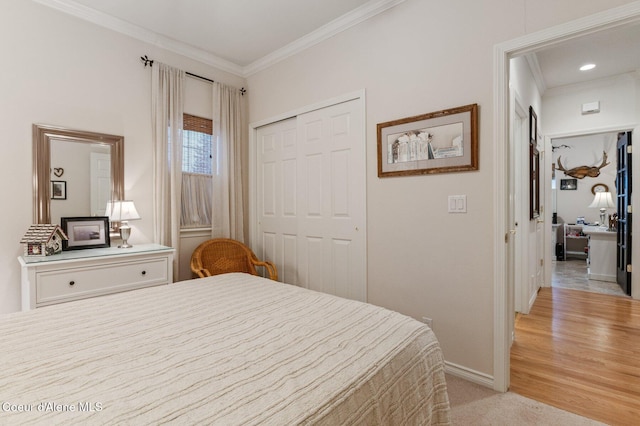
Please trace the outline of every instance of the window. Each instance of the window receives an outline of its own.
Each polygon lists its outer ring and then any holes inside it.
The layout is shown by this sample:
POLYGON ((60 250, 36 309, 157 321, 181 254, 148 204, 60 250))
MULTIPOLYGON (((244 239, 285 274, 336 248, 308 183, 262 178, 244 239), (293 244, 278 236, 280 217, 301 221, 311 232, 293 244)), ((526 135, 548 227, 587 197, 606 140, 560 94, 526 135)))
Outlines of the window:
POLYGON ((188 114, 184 114, 183 121, 183 164, 182 169, 183 173, 192 173, 212 175, 212 120, 194 116, 188 114))
POLYGON ((184 113, 183 120, 182 203, 181 220, 181 229, 211 227, 212 181, 212 120, 191 115, 184 113))

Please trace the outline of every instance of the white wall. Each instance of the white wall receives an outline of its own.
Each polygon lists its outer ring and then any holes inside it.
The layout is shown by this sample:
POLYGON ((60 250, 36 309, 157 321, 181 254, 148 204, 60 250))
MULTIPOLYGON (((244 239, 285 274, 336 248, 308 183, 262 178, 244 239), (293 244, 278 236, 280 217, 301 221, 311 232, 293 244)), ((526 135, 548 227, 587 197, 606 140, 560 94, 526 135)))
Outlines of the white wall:
POLYGON ((561 136, 581 134, 586 134, 592 131, 600 132, 604 129, 612 129, 616 127, 627 130, 632 130, 629 126, 635 124, 638 119, 636 96, 638 77, 637 73, 631 73, 587 83, 577 84, 547 90, 544 94, 542 107, 546 118, 544 124, 543 130, 546 135, 553 136, 561 136), (581 104, 600 101, 600 113, 588 114, 582 114, 581 104))
POLYGON ((394 8, 270 68, 248 77, 250 100, 250 121, 256 122, 330 98, 365 88, 367 101, 368 301, 416 317, 431 317, 448 362, 491 376, 493 372, 493 234, 493 116, 493 45, 526 33, 624 3, 603 0, 589 3, 587 9, 582 1, 544 2, 499 0, 443 2, 408 0, 394 8), (467 104, 475 102, 480 106, 480 171, 474 172, 378 179, 377 175, 376 123, 467 104), (447 195, 467 194, 468 214, 447 214, 447 195))
POLYGON ((32 123, 38 123, 125 136, 125 196, 135 201, 142 220, 132 222, 132 244, 150 242, 153 238, 151 128, 151 69, 144 67, 139 58, 145 54, 155 60, 238 87, 246 85, 244 79, 218 70, 70 16, 30 1, 18 0, 3 0, 0 16, 0 53, 2 60, 0 87, 0 123, 2 127, 0 170, 5 189, 0 234, 0 312, 10 312, 20 309, 20 271, 17 258, 22 252, 20 241, 33 219, 32 196, 32 123))

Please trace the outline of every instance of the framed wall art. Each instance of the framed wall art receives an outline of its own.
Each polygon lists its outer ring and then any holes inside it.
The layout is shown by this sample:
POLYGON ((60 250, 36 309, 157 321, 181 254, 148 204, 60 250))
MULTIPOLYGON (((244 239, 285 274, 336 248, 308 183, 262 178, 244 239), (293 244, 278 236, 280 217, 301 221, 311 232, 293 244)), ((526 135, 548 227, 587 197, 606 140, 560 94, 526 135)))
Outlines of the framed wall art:
POLYGON ((539 156, 539 152, 536 147, 536 145, 532 143, 530 146, 530 219, 535 219, 539 217, 540 213, 540 186, 539 171, 540 165, 539 156))
POLYGON ((577 179, 561 179, 560 182, 560 189, 563 190, 577 190, 577 179))
POLYGON ((68 241, 63 241, 63 250, 72 250, 92 248, 104 248, 110 246, 109 225, 109 221, 108 217, 93 216, 95 217, 61 217, 61 227, 68 237, 68 241))
POLYGON ((540 163, 539 158, 539 152, 537 148, 537 140, 538 136, 537 127, 537 115, 531 105, 529 108, 529 126, 530 176, 530 219, 532 220, 538 218, 540 214, 540 188, 539 167, 540 163))
POLYGON ((537 115, 534 110, 532 106, 530 106, 529 109, 529 125, 530 125, 529 129, 530 143, 538 144, 537 143, 537 115))
POLYGON ((56 200, 67 200, 67 181, 51 181, 51 186, 50 191, 51 195, 51 199, 56 200))
POLYGON ((478 170, 478 104, 463 106, 377 124, 378 172, 378 177, 417 175, 478 170))

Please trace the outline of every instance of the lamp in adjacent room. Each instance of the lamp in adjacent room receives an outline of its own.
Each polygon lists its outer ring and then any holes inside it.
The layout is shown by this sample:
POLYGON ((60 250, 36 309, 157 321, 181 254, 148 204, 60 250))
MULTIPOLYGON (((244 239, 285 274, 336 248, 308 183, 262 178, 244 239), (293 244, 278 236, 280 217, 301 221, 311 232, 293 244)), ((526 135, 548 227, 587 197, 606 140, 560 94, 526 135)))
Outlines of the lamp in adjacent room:
POLYGON ((127 243, 130 236, 131 230, 130 226, 128 225, 128 221, 141 219, 132 200, 117 200, 115 201, 108 201, 106 212, 108 214, 110 222, 120 222, 119 230, 122 241, 122 244, 117 247, 122 248, 129 248, 133 246, 127 243))
POLYGON ((589 208, 600 208, 600 225, 605 227, 606 208, 612 208, 616 207, 613 201, 611 192, 596 192, 593 202, 589 206, 589 208))

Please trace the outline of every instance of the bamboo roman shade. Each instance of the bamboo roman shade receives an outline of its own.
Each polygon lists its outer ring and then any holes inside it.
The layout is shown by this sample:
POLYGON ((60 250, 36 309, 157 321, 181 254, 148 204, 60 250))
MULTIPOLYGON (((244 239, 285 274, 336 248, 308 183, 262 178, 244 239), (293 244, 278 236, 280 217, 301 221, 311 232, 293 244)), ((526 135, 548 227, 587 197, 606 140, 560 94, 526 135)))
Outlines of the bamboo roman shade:
POLYGON ((208 134, 212 134, 213 132, 212 120, 184 113, 183 116, 183 129, 186 131, 194 131, 208 134))

